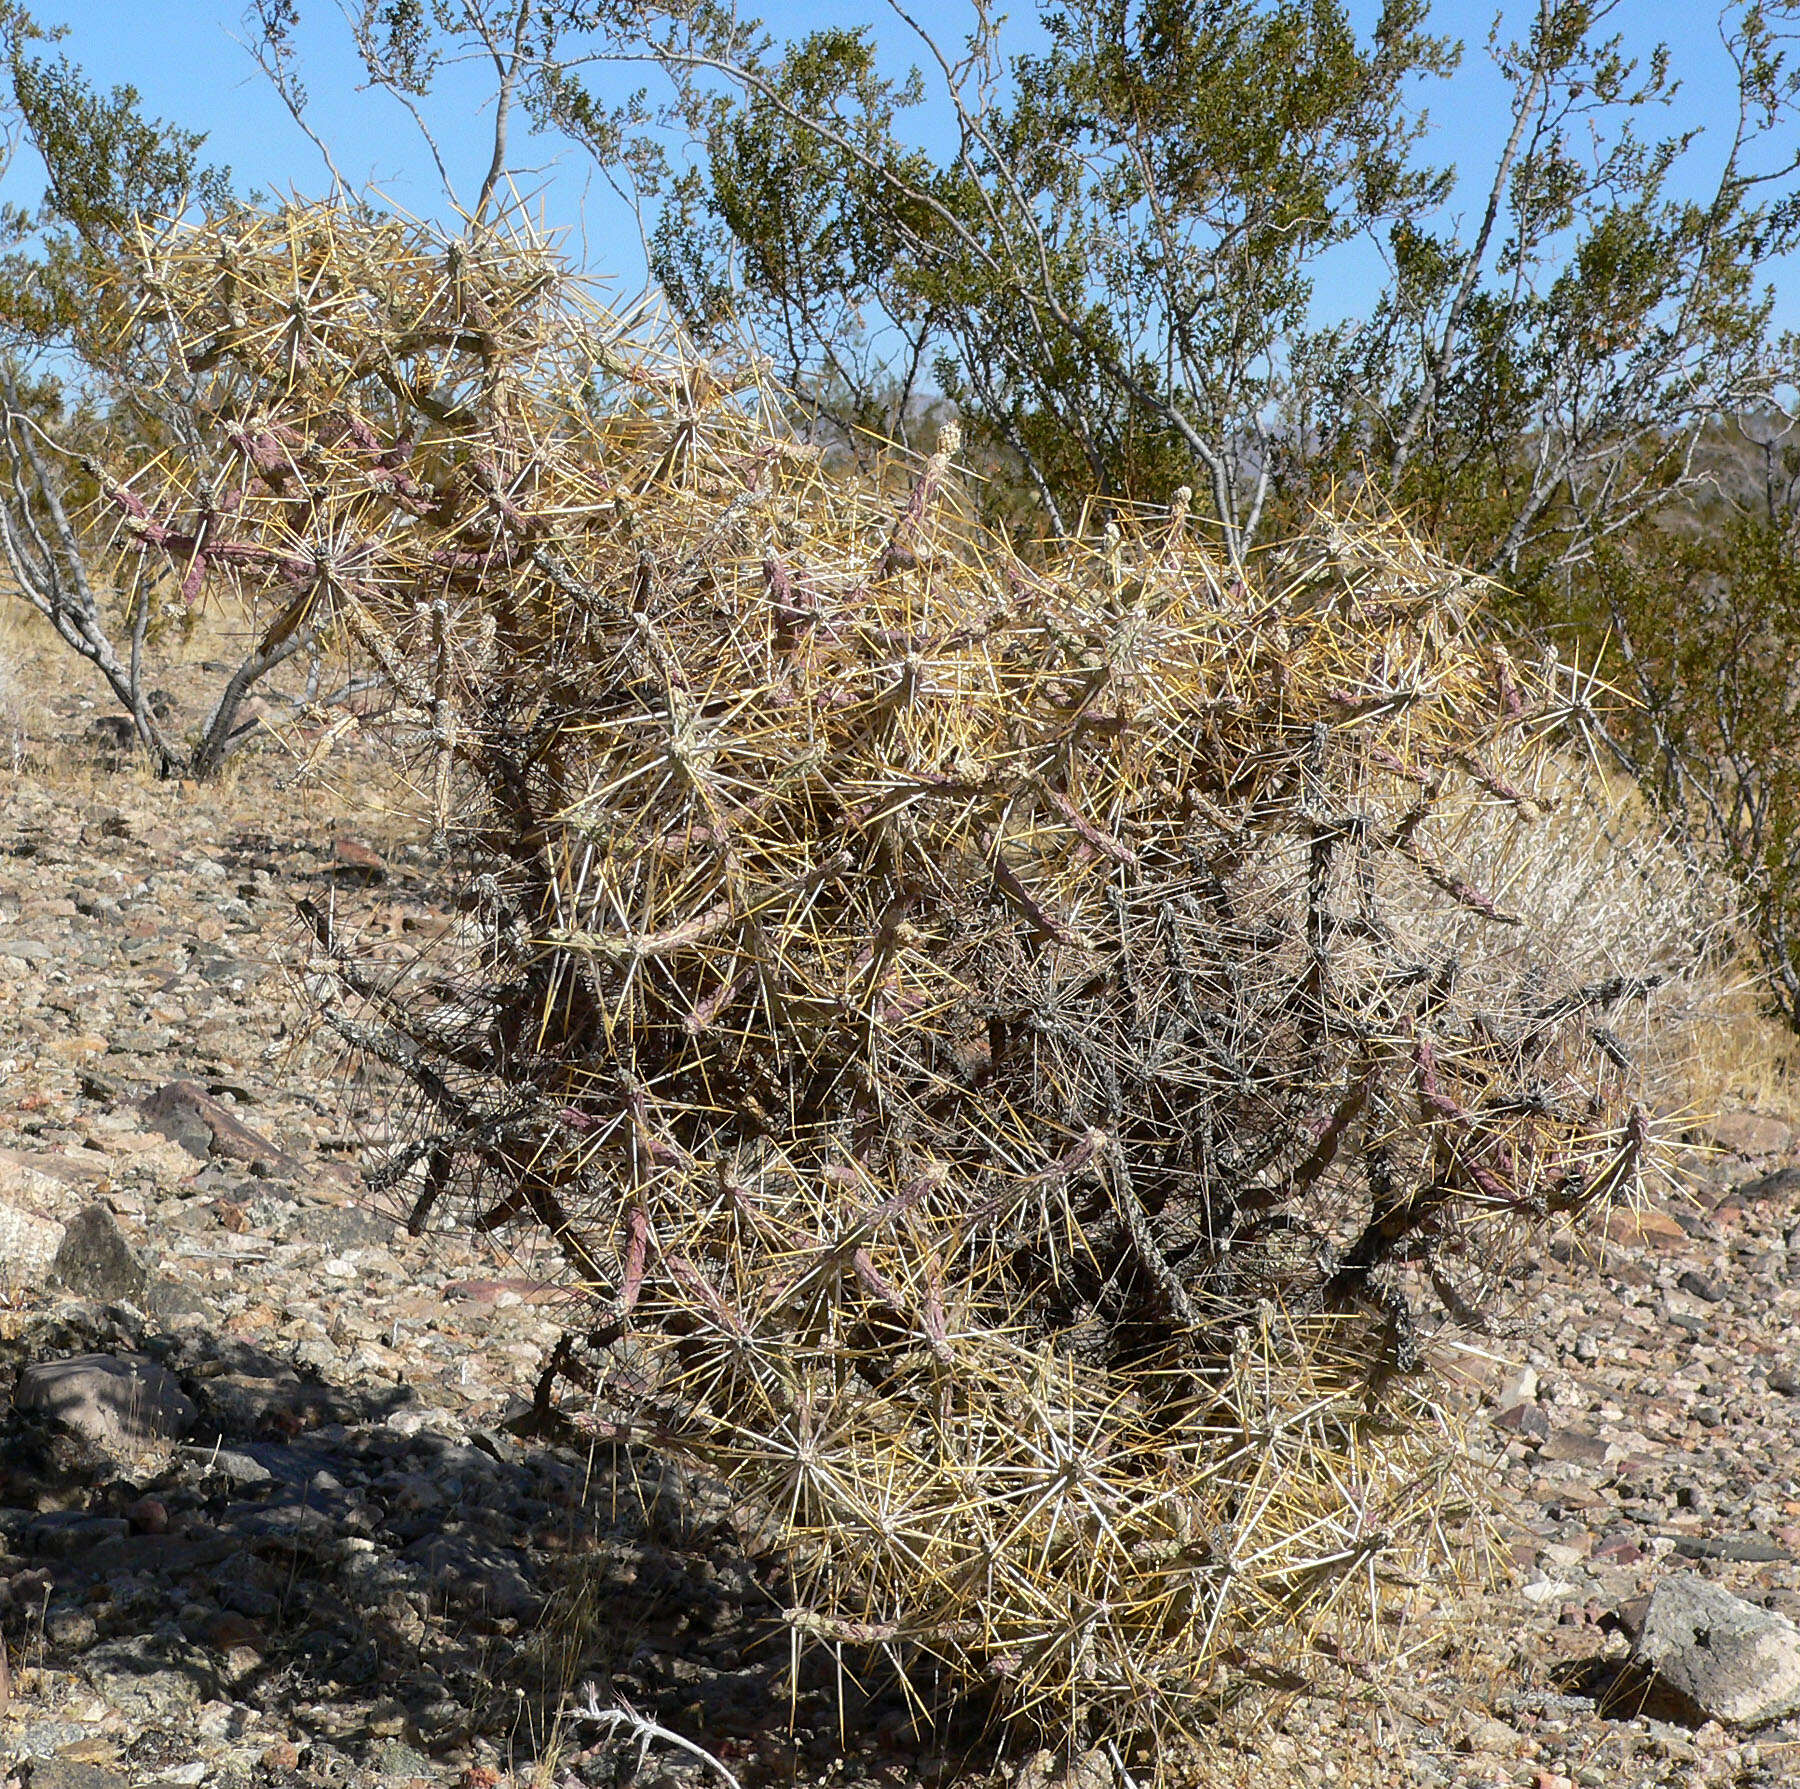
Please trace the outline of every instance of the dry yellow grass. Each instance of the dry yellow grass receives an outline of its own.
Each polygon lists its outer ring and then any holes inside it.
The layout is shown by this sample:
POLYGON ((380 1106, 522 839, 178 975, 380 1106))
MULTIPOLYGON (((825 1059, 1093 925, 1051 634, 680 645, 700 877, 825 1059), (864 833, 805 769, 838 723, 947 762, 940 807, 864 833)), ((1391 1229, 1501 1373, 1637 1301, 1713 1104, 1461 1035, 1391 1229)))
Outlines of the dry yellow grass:
POLYGON ((32 691, 42 687, 36 673, 46 657, 55 654, 57 644, 49 635, 48 625, 22 604, 10 600, 0 591, 0 770, 19 771, 23 766, 32 734, 41 732, 41 715, 32 691))
POLYGON ((1750 1110, 1800 1124, 1800 1038, 1774 1014, 1759 979, 1742 963, 1721 973, 1719 985, 1697 1013, 1690 1030, 1686 1054, 1685 1108, 1700 1117, 1750 1110))

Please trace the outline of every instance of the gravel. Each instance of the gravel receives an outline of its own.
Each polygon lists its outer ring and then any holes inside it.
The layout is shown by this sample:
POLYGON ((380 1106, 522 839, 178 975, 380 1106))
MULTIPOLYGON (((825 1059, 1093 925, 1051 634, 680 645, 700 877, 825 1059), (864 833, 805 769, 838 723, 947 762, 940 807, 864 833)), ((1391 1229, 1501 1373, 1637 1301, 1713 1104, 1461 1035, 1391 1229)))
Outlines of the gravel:
MULTIPOLYGON (((652 1738, 642 1779, 637 1742, 570 1716, 572 1698, 632 1708, 713 1753, 741 1782, 970 1789, 1120 1781, 1105 1747, 1070 1758, 995 1748, 978 1715, 927 1730, 877 1659, 790 1658, 784 1569, 711 1485, 626 1447, 594 1449, 533 1425, 529 1394, 573 1307, 550 1260, 463 1225, 414 1236, 362 1188, 359 1149, 385 1134, 392 1089, 344 1074, 287 977, 293 897, 331 898, 340 923, 392 942, 395 961, 457 920, 438 867, 416 844, 364 747, 339 745, 328 786, 298 787, 286 760, 253 757, 227 786, 186 789, 101 770, 81 756, 91 709, 46 677, 59 748, 5 783, 0 812, 0 1239, 20 1239, 0 1278, 0 1625, 12 1670, 0 1759, 30 1761, 29 1789, 416 1784, 482 1789, 719 1782, 705 1762, 652 1738), (116 1434, 62 1421, 30 1388, 81 1358, 122 1363, 191 1406, 191 1422, 116 1434)), ((1800 1726, 1786 1714, 1746 1731, 1685 1704, 1632 1638, 1658 1589, 1686 1581, 1769 1620, 1800 1615, 1800 1141, 1786 1115, 1728 1114, 1680 1165, 1682 1187, 1659 1207, 1609 1221, 1603 1247, 1550 1247, 1516 1275, 1510 1318, 1477 1342, 1488 1368, 1455 1376, 1473 1451, 1494 1461, 1489 1570, 1407 1591, 1406 1667, 1301 1649, 1265 1729, 1214 1728, 1208 1784, 1774 1785, 1800 1776, 1800 1726)))

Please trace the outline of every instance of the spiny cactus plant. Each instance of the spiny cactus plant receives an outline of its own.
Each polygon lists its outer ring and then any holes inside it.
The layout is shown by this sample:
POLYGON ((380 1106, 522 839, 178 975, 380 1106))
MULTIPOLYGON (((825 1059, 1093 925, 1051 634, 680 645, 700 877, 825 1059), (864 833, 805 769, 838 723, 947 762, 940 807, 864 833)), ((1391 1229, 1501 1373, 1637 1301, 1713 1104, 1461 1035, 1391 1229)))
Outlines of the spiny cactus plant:
POLYGON ((226 577, 266 610, 270 638, 308 618, 381 667, 411 724, 437 826, 468 866, 466 924, 435 958, 392 970, 314 913, 313 988, 330 1023, 415 1090, 409 1139, 372 1177, 410 1197, 415 1226, 458 1196, 489 1226, 541 1225, 586 1293, 589 1328, 558 1355, 581 1423, 700 1462, 739 1493, 745 1527, 789 1554, 795 1634, 886 1649, 905 1672, 928 1658, 1046 1732, 1127 1734, 1160 1749, 1258 1666, 1318 1633, 1377 1623, 1388 1589, 1446 1551, 1455 1441, 1429 1362, 1441 1326, 1472 1322, 1518 1240, 1635 1186, 1651 1141, 1628 1036, 1668 963, 1569 966, 1506 886, 1549 804, 1549 752, 1579 701, 1513 663, 1479 628, 1480 588, 1383 516, 1329 516, 1240 579, 1189 530, 1184 499, 1030 563, 968 518, 956 487, 954 429, 922 466, 854 483, 791 433, 753 369, 712 366, 604 311, 525 233, 442 240, 415 224, 300 207, 233 214, 144 243, 138 301, 167 321, 172 375, 206 443, 108 481, 124 552, 162 555, 185 583, 226 577))

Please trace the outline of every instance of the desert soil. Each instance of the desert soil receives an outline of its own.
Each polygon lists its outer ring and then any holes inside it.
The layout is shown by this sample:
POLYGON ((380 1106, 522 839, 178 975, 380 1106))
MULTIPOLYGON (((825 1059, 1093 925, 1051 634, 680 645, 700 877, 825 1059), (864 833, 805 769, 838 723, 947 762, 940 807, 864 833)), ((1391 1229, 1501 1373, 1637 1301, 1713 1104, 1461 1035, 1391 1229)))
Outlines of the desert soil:
MULTIPOLYGON (((287 967, 304 955, 293 902, 307 895, 402 949, 450 923, 451 878, 419 840, 372 746, 346 737, 311 781, 275 748, 247 754, 222 786, 158 784, 108 746, 98 694, 52 657, 31 658, 25 762, 0 772, 0 1626, 0 1768, 10 1789, 150 1789, 157 1785, 546 1785, 739 1782, 1125 1787, 1109 1756, 998 1755, 973 1725, 920 1733, 893 1687, 811 1660, 793 1676, 777 1559, 746 1555, 718 1490, 624 1449, 595 1449, 534 1419, 530 1395, 559 1334, 581 1311, 548 1260, 451 1224, 414 1236, 363 1189, 358 1169, 386 1134, 389 1089, 347 1075, 287 967), (96 1440, 18 1395, 49 1362, 92 1355, 130 1363, 141 1402, 96 1440), (631 1706, 714 1756, 615 1733, 577 1711, 631 1706)), ((1666 1573, 1691 1571, 1777 1612, 1800 1615, 1800 1133, 1782 1117, 1736 1112, 1713 1124, 1650 1210, 1582 1243, 1558 1240, 1520 1271, 1512 1319, 1481 1344, 1494 1366, 1467 1389, 1473 1446, 1493 1461, 1494 1569, 1464 1587, 1421 1587, 1399 1668, 1321 1657, 1263 1734, 1222 1740, 1202 1773, 1207 1782, 1517 1785, 1536 1788, 1800 1782, 1800 1723, 1731 1732, 1661 1700, 1625 1669, 1632 1606, 1666 1573)))

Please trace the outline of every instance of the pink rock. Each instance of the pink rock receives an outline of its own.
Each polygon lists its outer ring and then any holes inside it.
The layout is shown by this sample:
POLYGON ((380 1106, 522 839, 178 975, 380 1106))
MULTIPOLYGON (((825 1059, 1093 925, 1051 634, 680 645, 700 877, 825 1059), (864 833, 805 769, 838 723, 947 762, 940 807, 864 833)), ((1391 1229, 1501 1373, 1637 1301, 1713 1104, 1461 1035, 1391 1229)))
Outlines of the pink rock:
POLYGON ((1608 1213, 1605 1222, 1606 1235, 1613 1241, 1626 1246, 1645 1246, 1668 1249, 1681 1247, 1687 1240, 1686 1233, 1675 1219, 1664 1212, 1648 1207, 1635 1208, 1621 1207, 1608 1213))
POLYGON ((155 1130, 203 1157, 209 1154, 273 1174, 291 1174, 299 1165, 294 1158, 237 1118, 229 1107, 196 1082, 175 1079, 152 1091, 139 1102, 140 1109, 155 1130))
POLYGON ((46 1273, 54 1260, 65 1235, 65 1225, 0 1201, 0 1260, 6 1263, 10 1278, 31 1281, 46 1273))
POLYGON ((332 846, 332 856, 335 868, 357 878, 368 881, 379 881, 387 875, 387 866, 378 853, 366 843, 347 834, 335 839, 332 846))
POLYGON ((239 1613, 227 1611, 212 1618, 205 1625, 204 1636, 209 1645, 221 1652, 229 1652, 241 1647, 260 1653, 266 1649, 267 1641, 262 1629, 258 1624, 239 1613))
POLYGON ((1741 1157, 1754 1158, 1786 1153, 1794 1146, 1795 1128, 1785 1121, 1770 1115, 1752 1112, 1726 1113, 1704 1121, 1696 1127, 1702 1137, 1716 1148, 1741 1157))
POLYGON ((444 1285, 443 1294, 446 1299, 466 1301, 481 1304, 495 1304, 503 1295, 510 1294, 523 1303, 544 1303, 566 1295, 569 1288, 555 1283, 523 1278, 493 1278, 456 1281, 444 1285))
POLYGON ((134 1532, 139 1534, 160 1535, 168 1531, 169 1519, 166 1507, 159 1499, 147 1496, 137 1500, 127 1507, 124 1513, 134 1532))

